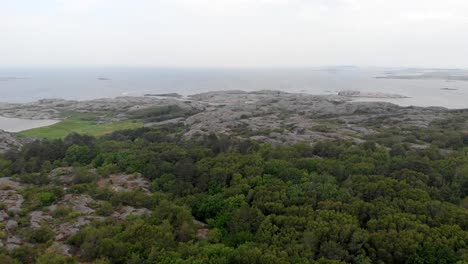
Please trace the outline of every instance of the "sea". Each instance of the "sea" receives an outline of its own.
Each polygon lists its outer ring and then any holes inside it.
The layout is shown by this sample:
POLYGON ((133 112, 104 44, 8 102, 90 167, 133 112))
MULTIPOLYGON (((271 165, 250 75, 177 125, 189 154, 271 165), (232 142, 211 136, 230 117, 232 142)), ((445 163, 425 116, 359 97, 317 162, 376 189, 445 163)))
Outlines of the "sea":
POLYGON ((309 68, 273 68, 251 69, 210 69, 130 67, 60 67, 0 68, 0 102, 8 102, 23 103, 48 98, 58 98, 78 100, 82 100, 123 96, 141 96, 147 94, 177 93, 185 96, 198 93, 220 90, 242 90, 247 91, 272 90, 319 95, 332 95, 344 90, 355 90, 367 92, 398 94, 409 98, 395 99, 383 99, 367 98, 355 99, 362 101, 385 101, 404 106, 436 106, 454 109, 459 108, 468 108, 468 81, 458 81, 439 79, 424 80, 392 79, 375 78, 397 69, 370 67, 341 67, 309 68))
POLYGON ((3 130, 12 133, 20 132, 23 131, 36 128, 48 126, 55 124, 59 122, 59 120, 47 120, 49 119, 39 120, 24 119, 16 118, 9 118, 1 117, 0 115, 0 130, 3 130))

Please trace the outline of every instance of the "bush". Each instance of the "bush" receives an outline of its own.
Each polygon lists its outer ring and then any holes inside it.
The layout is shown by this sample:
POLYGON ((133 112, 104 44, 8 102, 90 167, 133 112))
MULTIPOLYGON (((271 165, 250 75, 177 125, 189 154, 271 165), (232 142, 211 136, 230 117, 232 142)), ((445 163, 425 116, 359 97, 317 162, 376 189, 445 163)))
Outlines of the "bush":
POLYGON ((32 231, 28 232, 27 239, 28 242, 33 243, 45 243, 54 238, 55 234, 52 229, 49 226, 43 225, 41 227, 37 229, 33 229, 32 231))

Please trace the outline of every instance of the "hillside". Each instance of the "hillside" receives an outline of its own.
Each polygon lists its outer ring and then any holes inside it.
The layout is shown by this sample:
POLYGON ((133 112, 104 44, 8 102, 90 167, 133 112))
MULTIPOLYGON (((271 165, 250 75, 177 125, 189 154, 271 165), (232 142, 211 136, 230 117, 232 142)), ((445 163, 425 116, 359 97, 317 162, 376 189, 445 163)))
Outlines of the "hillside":
POLYGON ((90 110, 85 116, 100 123, 117 117, 116 122, 135 119, 145 123, 146 127, 111 132, 97 137, 72 133, 62 138, 24 142, 20 149, 6 151, 0 158, 0 263, 463 263, 468 261, 468 142, 466 110, 451 111, 439 108, 405 108, 383 103, 353 103, 344 99, 266 92, 254 93, 226 92, 195 95, 191 101, 140 99, 117 99, 122 100, 149 100, 147 107, 114 108, 104 116, 90 110))

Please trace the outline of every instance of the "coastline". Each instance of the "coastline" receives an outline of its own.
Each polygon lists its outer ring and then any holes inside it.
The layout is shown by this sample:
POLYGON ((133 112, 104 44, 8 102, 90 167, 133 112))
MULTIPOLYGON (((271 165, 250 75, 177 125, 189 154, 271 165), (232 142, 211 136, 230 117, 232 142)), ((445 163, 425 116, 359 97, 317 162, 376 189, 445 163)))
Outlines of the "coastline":
POLYGON ((156 106, 177 105, 183 108, 193 108, 204 111, 208 108, 229 104, 238 107, 257 103, 257 95, 261 95, 262 99, 269 100, 280 97, 303 97, 310 100, 343 104, 360 104, 364 103, 378 106, 392 104, 396 108, 440 109, 442 111, 462 111, 468 108, 457 108, 453 109, 439 106, 417 106, 404 104, 400 102, 410 98, 403 95, 368 92, 349 90, 327 95, 313 95, 306 93, 289 93, 277 90, 266 90, 250 92, 239 90, 230 90, 226 91, 215 91, 184 96, 176 93, 164 94, 149 94, 142 96, 121 96, 110 98, 98 98, 90 100, 70 100, 54 98, 48 99, 42 99, 34 102, 24 103, 16 103, 0 102, 0 130, 14 133, 30 129, 57 124, 67 118, 70 114, 74 115, 109 112, 114 114, 108 118, 96 116, 97 120, 105 122, 111 122, 124 120, 128 118, 125 113, 156 106))
POLYGON ((377 101, 387 101, 404 106, 439 106, 455 109, 468 107, 465 99, 468 95, 468 82, 459 81, 449 82, 441 79, 419 80, 391 79, 377 79, 376 76, 382 76, 387 70, 397 74, 407 69, 391 69, 371 67, 350 68, 346 67, 330 68, 280 69, 170 69, 148 68, 124 69, 102 67, 104 68, 63 69, 49 68, 16 70, 12 69, 4 69, 0 73, 0 77, 16 76, 17 79, 1 82, 2 96, 0 101, 26 103, 49 97, 50 95, 70 101, 75 100, 93 100, 97 98, 112 98, 122 96, 142 96, 146 94, 152 94, 157 95, 175 93, 185 96, 212 91, 226 91, 240 88, 248 92, 263 90, 277 90, 295 93, 305 93, 311 95, 335 95, 342 91, 355 90, 367 93, 375 93, 398 94, 408 98, 397 100, 380 99, 377 101), (101 76, 110 79, 106 81, 99 80, 101 76), (25 79, 20 77, 29 77, 25 79))
POLYGON ((196 94, 186 97, 168 97, 154 96, 105 98, 83 101, 56 99, 44 99, 33 103, 19 104, 0 104, 0 116, 32 120, 46 120, 50 122, 65 121, 48 127, 29 130, 27 134, 21 132, 21 140, 13 133, 3 132, 11 139, 17 139, 18 144, 8 144, 15 147, 28 138, 64 138, 68 133, 75 132, 99 136, 121 129, 128 129, 140 127, 152 127, 172 125, 179 126, 185 138, 195 138, 212 134, 223 134, 273 144, 294 144, 302 142, 312 143, 324 140, 348 140, 359 143, 368 135, 387 129, 399 129, 403 131, 414 127, 429 128, 434 122, 454 118, 468 119, 468 109, 450 109, 439 107, 400 106, 389 102, 381 102, 381 98, 372 98, 372 102, 361 102, 371 98, 362 98, 358 101, 353 97, 334 95, 315 95, 267 90, 252 92, 232 90, 230 91, 216 91, 196 94))

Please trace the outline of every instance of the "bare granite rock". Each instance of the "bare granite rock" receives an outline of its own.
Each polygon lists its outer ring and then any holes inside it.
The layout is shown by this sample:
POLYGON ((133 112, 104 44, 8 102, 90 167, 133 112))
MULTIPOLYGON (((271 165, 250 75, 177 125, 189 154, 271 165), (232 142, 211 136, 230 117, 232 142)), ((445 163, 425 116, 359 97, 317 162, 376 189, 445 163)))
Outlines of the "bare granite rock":
POLYGON ((42 223, 51 221, 53 218, 49 215, 41 211, 34 211, 30 213, 30 226, 34 229, 40 228, 42 223))
MULTIPOLYGON (((438 107, 402 107, 394 104, 381 102, 353 102, 352 97, 360 96, 380 98, 384 97, 399 98, 403 96, 359 91, 343 91, 338 95, 321 96, 305 94, 296 94, 270 90, 252 92, 234 91, 219 91, 203 93, 190 96, 189 99, 173 98, 137 97, 122 97, 81 101, 75 101, 55 99, 48 99, 26 104, 0 104, 0 116, 39 119, 54 119, 61 118, 68 113, 92 113, 97 122, 109 122, 129 119, 137 111, 165 106, 177 106, 196 114, 186 117, 180 117, 159 122, 149 122, 144 125, 149 127, 182 123, 186 125, 185 138, 191 138, 211 134, 224 134, 263 141, 274 144, 293 144, 301 142, 313 143, 321 140, 336 139, 345 139, 362 143, 362 137, 374 133, 376 125, 382 128, 428 127, 433 121, 451 116, 451 110, 438 107)), ((12 135, 3 135, 7 139, 2 150, 21 145, 12 135)), ((2 147, 0 133, 0 152, 2 147)))
POLYGON ((79 113, 103 113, 100 120, 109 121, 108 113, 115 113, 113 121, 116 121, 128 118, 127 113, 137 110, 159 106, 173 105, 177 105, 183 108, 202 108, 203 106, 193 102, 189 102, 173 98, 165 98, 161 99, 150 97, 118 97, 114 98, 107 98, 84 101, 78 101, 58 99, 45 99, 34 102, 24 104, 4 103, 0 104, 0 115, 6 117, 10 117, 32 119, 63 119, 62 113, 68 113, 72 112, 79 113), (117 114, 121 114, 119 119, 117 114))
POLYGON ((108 178, 103 179, 98 182, 98 186, 102 188, 106 187, 110 187, 114 191, 119 192, 126 191, 141 190, 144 192, 149 193, 149 184, 148 180, 144 178, 141 174, 116 174, 108 176, 108 178))
POLYGON ((141 208, 137 209, 133 207, 129 206, 124 206, 115 211, 111 216, 119 220, 123 220, 127 218, 127 217, 131 215, 140 217, 144 216, 148 216, 151 215, 151 211, 146 208, 141 208))
POLYGON ((5 210, 1 210, 0 213, 0 222, 4 222, 5 221, 9 218, 10 218, 10 217, 6 211, 5 210))
POLYGON ((0 190, 0 203, 4 204, 6 206, 6 210, 16 212, 20 211, 24 200, 23 196, 13 189, 8 189, 6 190, 0 190))
POLYGON ((103 217, 91 216, 81 216, 76 219, 72 222, 61 223, 60 225, 55 227, 54 230, 57 235, 56 234, 55 240, 58 241, 63 241, 67 238, 75 234, 82 228, 88 225, 93 221, 96 220, 101 220, 101 222, 104 218, 103 217))
POLYGON ((0 178, 0 189, 3 190, 11 189, 16 190, 20 187, 20 183, 16 181, 12 180, 12 178, 10 177, 3 177, 5 178, 0 178))
POLYGON ((401 107, 390 103, 378 102, 354 102, 346 96, 319 96, 303 94, 293 94, 276 91, 243 92, 239 91, 223 91, 198 94, 191 96, 192 99, 210 105, 204 111, 189 117, 184 121, 189 130, 185 133, 186 138, 190 138, 213 133, 218 134, 236 135, 274 144, 294 144, 300 142, 313 142, 330 139, 345 139, 362 142, 361 136, 376 133, 371 127, 376 124, 383 125, 390 124, 394 128, 396 123, 400 126, 415 126, 426 127, 435 120, 443 118, 449 114, 447 109, 439 108, 401 107), (316 128, 322 125, 322 129, 316 128))
POLYGON ((49 206, 49 210, 51 211, 55 211, 56 210, 58 206, 62 205, 63 206, 68 207, 81 213, 86 215, 94 213, 96 211, 90 206, 93 204, 97 204, 97 203, 93 198, 88 195, 74 194, 66 194, 60 202, 54 205, 49 206))
POLYGON ((73 167, 59 167, 49 172, 48 177, 50 180, 57 184, 69 184, 72 182, 73 178, 73 167))
POLYGON ((65 244, 61 242, 56 241, 52 243, 52 245, 45 251, 47 252, 51 252, 65 255, 66 256, 73 256, 74 251, 77 251, 72 246, 65 244))
POLYGON ((207 228, 201 228, 197 230, 196 237, 198 240, 202 240, 207 238, 209 234, 209 229, 207 228))
POLYGON ((5 132, 7 131, 0 130, 0 153, 3 153, 11 149, 20 149, 23 145, 24 142, 15 136, 11 133, 5 132))
POLYGON ((17 236, 11 236, 7 238, 6 244, 6 248, 9 252, 10 251, 16 248, 20 247, 23 242, 23 240, 17 236))
POLYGON ((8 220, 5 226, 6 229, 10 231, 16 229, 18 227, 18 223, 14 220, 8 220))

